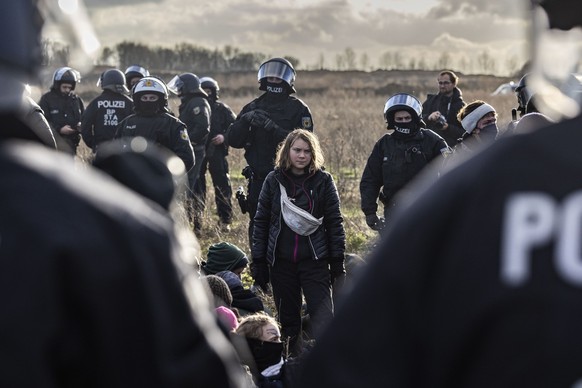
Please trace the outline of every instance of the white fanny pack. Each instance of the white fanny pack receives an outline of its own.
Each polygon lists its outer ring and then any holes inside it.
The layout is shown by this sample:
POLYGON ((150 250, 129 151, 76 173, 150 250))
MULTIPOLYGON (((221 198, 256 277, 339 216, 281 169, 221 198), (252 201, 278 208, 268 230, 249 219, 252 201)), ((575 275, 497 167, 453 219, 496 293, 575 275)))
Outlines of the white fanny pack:
POLYGON ((308 212, 292 203, 289 199, 283 185, 279 182, 281 195, 281 211, 285 222, 289 227, 292 230, 296 233, 303 236, 307 236, 315 232, 322 223, 323 217, 318 219, 314 217, 308 212))

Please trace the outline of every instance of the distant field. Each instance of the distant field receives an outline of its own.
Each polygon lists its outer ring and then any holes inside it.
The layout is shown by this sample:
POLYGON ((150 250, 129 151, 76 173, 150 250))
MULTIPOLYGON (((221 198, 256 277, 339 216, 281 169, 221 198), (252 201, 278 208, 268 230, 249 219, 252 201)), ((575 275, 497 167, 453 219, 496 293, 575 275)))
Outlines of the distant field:
MULTIPOLYGON (((314 118, 315 130, 321 141, 326 158, 326 167, 333 175, 339 188, 348 239, 348 252, 365 255, 376 234, 366 226, 363 215, 359 209, 359 179, 368 156, 374 144, 386 131, 383 119, 383 108, 388 96, 398 92, 412 93, 424 102, 427 93, 437 92, 436 72, 414 71, 339 72, 327 71, 303 71, 298 73, 296 82, 297 96, 310 107, 314 118)), ((480 98, 495 107, 499 115, 499 127, 504 129, 511 118, 511 109, 518 105, 514 94, 495 96, 489 95, 501 84, 515 79, 458 73, 460 80, 459 86, 467 103, 480 98)), ((259 94, 256 72, 227 74, 196 74, 200 76, 212 76, 219 82, 221 99, 238 113, 242 106, 259 94)), ((247 233, 248 216, 241 214, 235 200, 235 220, 232 232, 223 236, 216 226, 217 220, 211 186, 203 229, 203 236, 200 241, 203 254, 211 243, 223 240, 235 243, 248 253, 247 233)), ((233 188, 246 185, 240 173, 245 164, 242 150, 231 149, 229 158, 233 188)), ((95 85, 102 69, 97 69, 93 74, 85 75, 77 90, 86 104, 100 92, 95 85)), ((177 112, 178 99, 174 96, 169 103, 173 111, 177 112)), ((176 74, 153 73, 168 81, 176 74)), ((82 157, 88 151, 82 149, 80 153, 82 157)), ((206 182, 211 182, 209 175, 206 182)))

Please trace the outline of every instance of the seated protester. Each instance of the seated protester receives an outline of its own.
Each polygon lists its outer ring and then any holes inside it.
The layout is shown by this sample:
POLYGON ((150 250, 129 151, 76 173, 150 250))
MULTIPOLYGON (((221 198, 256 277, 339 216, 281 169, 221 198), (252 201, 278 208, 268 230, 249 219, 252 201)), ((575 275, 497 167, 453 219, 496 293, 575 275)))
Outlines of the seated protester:
POLYGON ((242 281, 239 275, 231 271, 220 271, 216 275, 224 280, 228 286, 232 295, 232 306, 238 309, 240 314, 243 316, 253 312, 265 311, 264 305, 260 297, 256 295, 253 291, 247 288, 244 288, 242 281))
POLYGON ((208 249, 206 262, 202 262, 201 266, 204 274, 216 274, 222 271, 231 271, 240 276, 249 263, 247 256, 242 250, 235 245, 227 242, 220 242, 211 245, 208 249))
POLYGON ((206 285, 211 293, 210 297, 213 299, 216 314, 221 325, 228 332, 234 331, 238 325, 239 314, 237 309, 232 306, 233 298, 225 281, 221 278, 215 275, 209 275, 201 277, 202 282, 206 285))
POLYGON ((295 359, 285 359, 284 344, 281 340, 281 335, 279 325, 276 319, 264 313, 260 312, 248 316, 242 319, 237 328, 233 337, 233 342, 243 364, 249 367, 255 384, 260 388, 274 388, 293 387, 292 383, 297 375, 296 368, 299 364, 295 359))

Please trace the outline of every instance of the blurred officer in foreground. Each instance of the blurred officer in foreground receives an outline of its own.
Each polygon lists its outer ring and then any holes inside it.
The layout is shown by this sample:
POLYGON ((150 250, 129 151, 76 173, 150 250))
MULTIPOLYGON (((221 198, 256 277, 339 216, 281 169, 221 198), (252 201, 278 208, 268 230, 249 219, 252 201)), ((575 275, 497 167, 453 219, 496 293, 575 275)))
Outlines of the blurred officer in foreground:
POLYGON ((503 138, 442 177, 408 208, 398 215, 381 245, 374 251, 354 288, 338 309, 335 319, 319 340, 305 362, 303 387, 557 387, 580 387, 582 383, 582 311, 576 307, 582 305, 581 215, 582 207, 582 156, 582 119, 578 97, 568 86, 567 78, 579 61, 582 20, 582 3, 577 0, 537 0, 531 2, 534 32, 533 72, 530 86, 535 89, 537 109, 560 122, 524 135, 503 138))
POLYGON ((65 141, 67 145, 65 151, 75 155, 81 137, 80 133, 81 117, 84 111, 84 104, 80 97, 74 93, 75 88, 81 77, 78 71, 70 67, 61 67, 54 72, 52 85, 49 91, 42 95, 39 104, 54 132, 61 136, 65 141))
POLYGON ((3 38, 0 48, 2 90, 0 96, 0 171, 2 186, 0 193, 0 352, 0 387, 239 387, 238 361, 226 338, 219 332, 200 283, 182 264, 184 253, 195 241, 191 234, 189 240, 178 239, 174 224, 165 211, 89 166, 81 171, 76 169, 71 158, 34 142, 35 134, 18 119, 22 101, 22 85, 37 73, 41 60, 41 10, 50 11, 44 18, 54 17, 55 25, 80 35, 66 34, 72 39, 68 46, 78 60, 81 51, 97 52, 98 45, 83 8, 60 10, 57 1, 22 1, 1 3, 0 30, 3 38))
POLYGON ((123 119, 133 113, 133 101, 128 95, 130 91, 126 88, 124 75, 119 69, 110 69, 102 73, 97 85, 102 88, 103 92, 97 97, 90 102, 82 116, 81 125, 81 132, 84 142, 95 152, 100 144, 113 139, 118 125, 123 119))
POLYGON ((264 181, 268 173, 274 169, 274 163, 277 147, 292 130, 300 128, 313 131, 313 118, 307 105, 302 100, 290 95, 296 92, 294 85, 296 72, 291 63, 283 58, 271 58, 263 63, 259 68, 258 73, 259 89, 265 92, 243 107, 239 114, 227 133, 227 141, 230 147, 246 149, 244 155, 248 165, 243 171, 243 175, 248 179, 248 193, 246 201, 246 210, 249 214, 249 246, 252 246, 252 230, 260 192, 264 181))
POLYGON ((201 211, 203 211, 205 206, 206 192, 206 171, 208 170, 210 174, 214 188, 215 202, 220 224, 220 230, 224 232, 229 232, 232 219, 232 191, 230 179, 228 162, 226 158, 228 154, 228 145, 225 140, 226 132, 230 125, 234 122, 236 115, 228 105, 219 100, 219 93, 220 89, 217 81, 210 77, 202 77, 200 80, 202 89, 208 94, 208 99, 211 109, 211 117, 210 132, 206 145, 206 151, 204 160, 194 188, 201 206, 201 211))

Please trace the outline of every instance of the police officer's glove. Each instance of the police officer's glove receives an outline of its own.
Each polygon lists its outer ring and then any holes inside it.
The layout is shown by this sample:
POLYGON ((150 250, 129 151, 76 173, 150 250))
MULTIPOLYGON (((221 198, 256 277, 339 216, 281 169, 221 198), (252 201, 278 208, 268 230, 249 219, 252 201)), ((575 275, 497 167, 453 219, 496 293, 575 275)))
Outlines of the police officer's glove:
POLYGON ((367 224, 372 230, 379 231, 383 229, 385 225, 384 219, 383 218, 379 218, 376 214, 369 214, 371 215, 366 215, 366 222, 367 224))
POLYGON ((253 258, 253 261, 250 266, 251 270, 251 274, 254 280, 256 285, 260 287, 265 293, 269 292, 268 284, 270 280, 269 269, 268 264, 265 259, 261 258, 253 258))
POLYGON ((259 109, 254 110, 254 115, 252 121, 252 125, 258 127, 258 128, 262 128, 268 131, 273 129, 274 122, 271 119, 269 115, 266 111, 259 109))
POLYGON ((241 114, 240 120, 243 121, 249 125, 252 125, 255 117, 255 111, 253 110, 248 112, 247 112, 242 115, 241 114))

